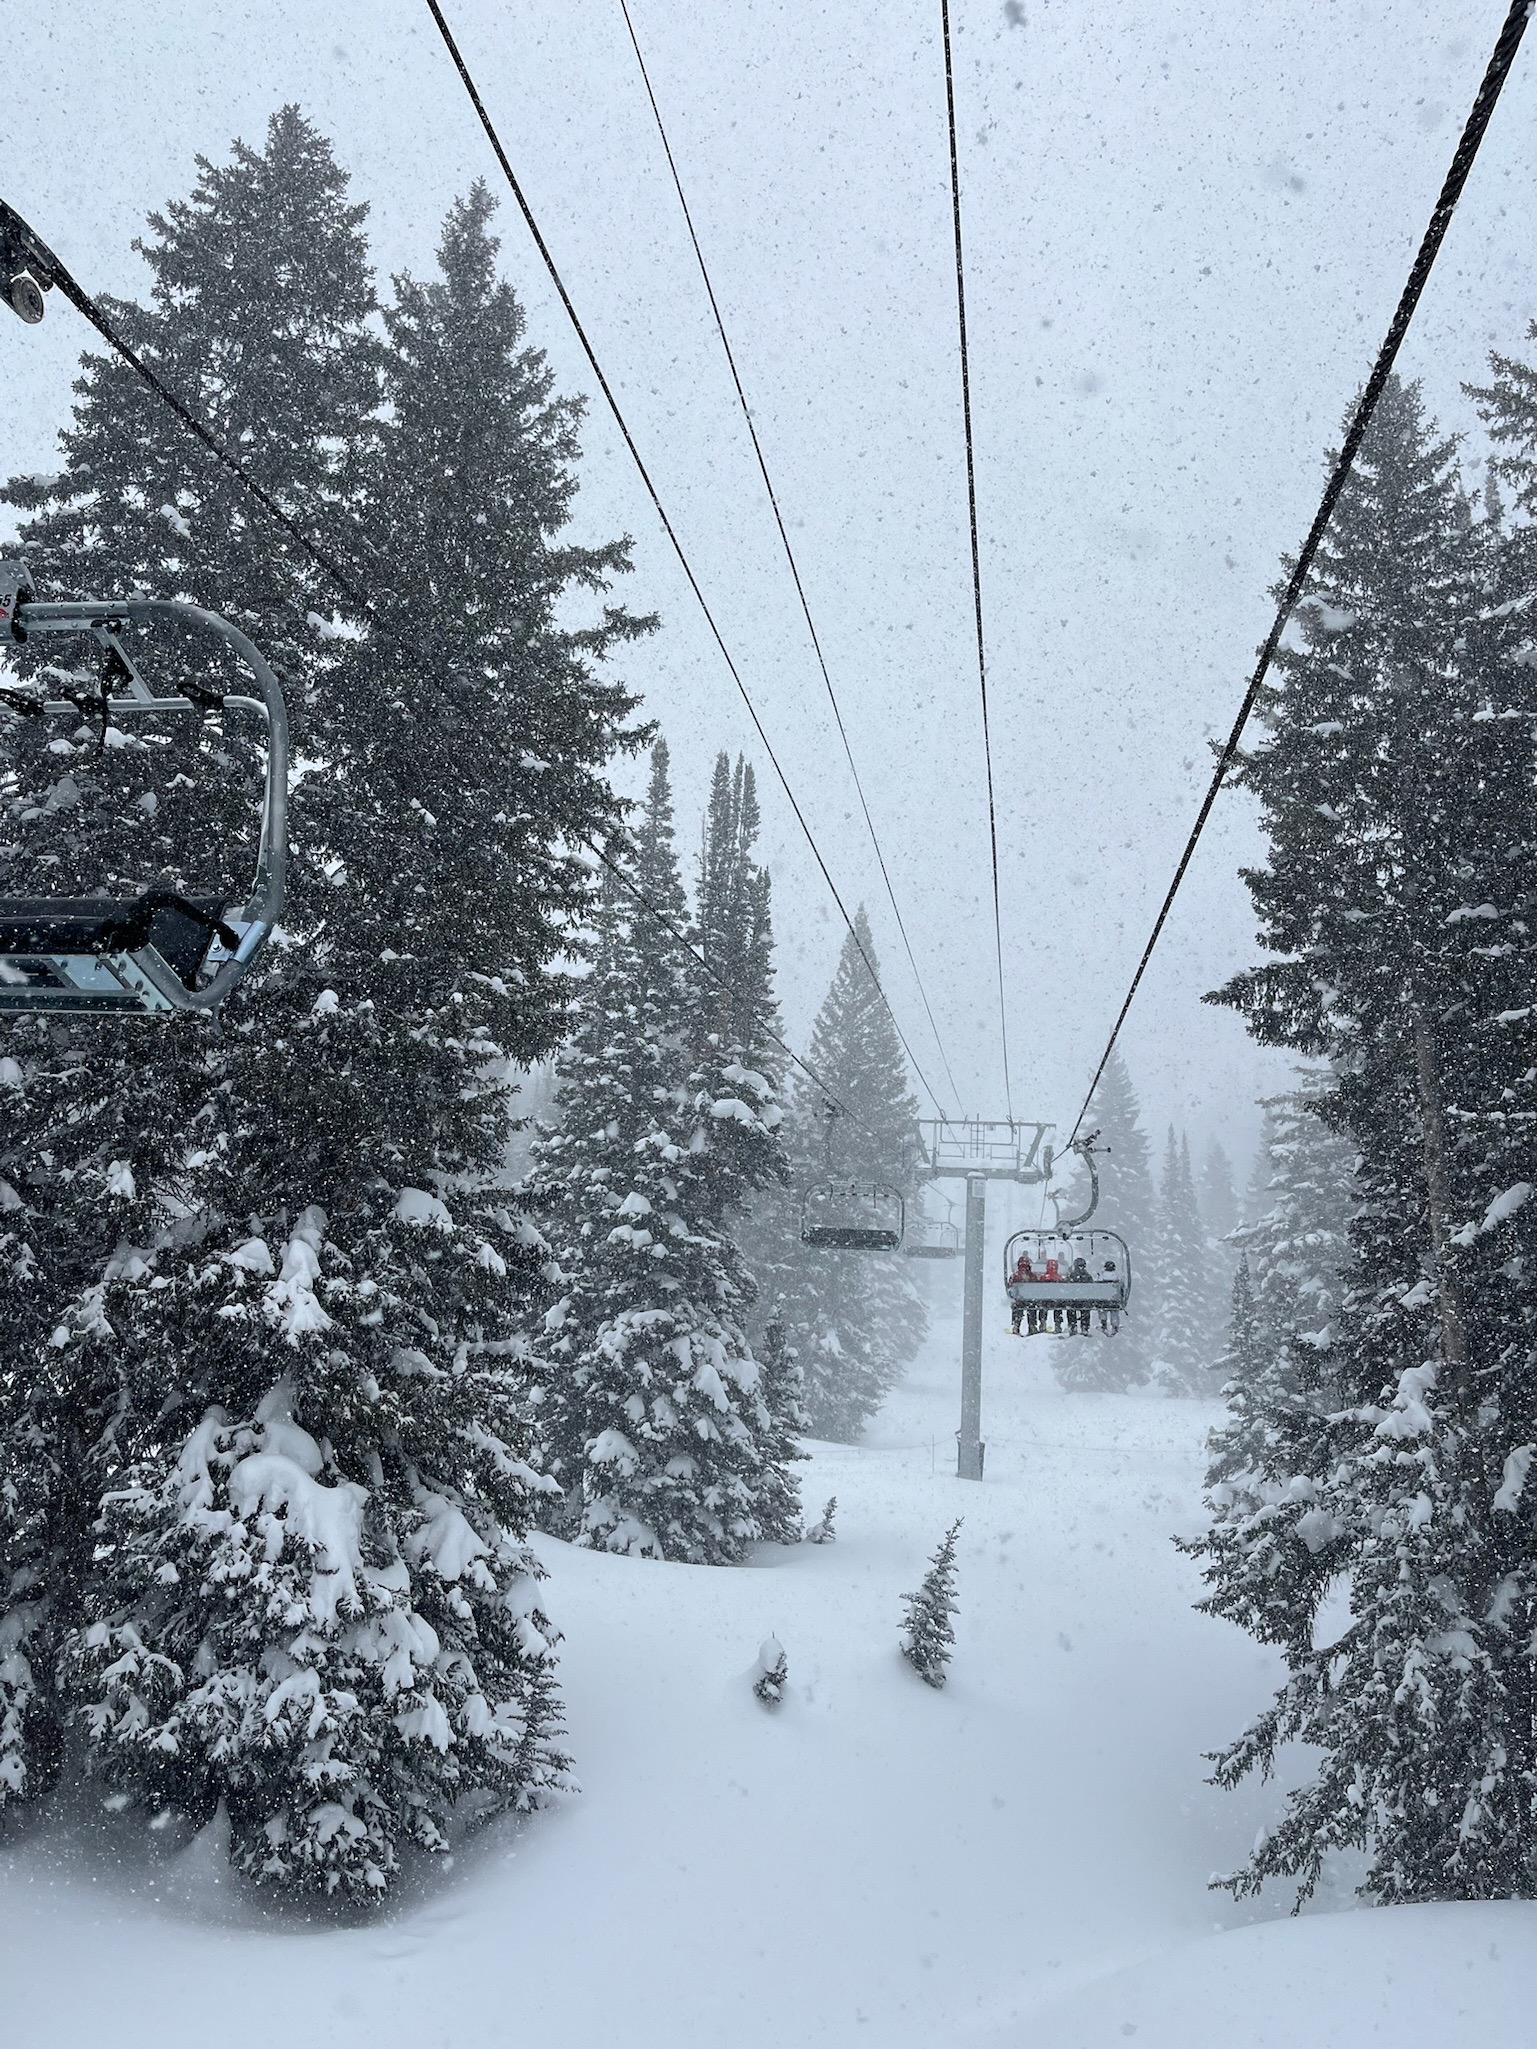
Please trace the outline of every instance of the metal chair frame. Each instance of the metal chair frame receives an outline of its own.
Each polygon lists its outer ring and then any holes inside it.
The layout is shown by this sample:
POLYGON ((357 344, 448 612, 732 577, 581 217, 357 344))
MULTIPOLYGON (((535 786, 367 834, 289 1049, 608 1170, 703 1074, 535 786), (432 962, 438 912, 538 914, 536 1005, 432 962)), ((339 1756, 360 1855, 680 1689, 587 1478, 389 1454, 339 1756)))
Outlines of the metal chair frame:
POLYGON ((1005 1289, 1011 1301, 1061 1306, 1101 1306, 1127 1309, 1132 1289, 1131 1254, 1121 1235, 1108 1230, 1043 1227, 1016 1231, 1007 1242, 1004 1254, 1005 1289), (1119 1259, 1119 1280, 1082 1282, 1035 1280, 1017 1283, 1011 1279, 1019 1247, 1032 1240, 1043 1264, 1045 1256, 1044 1245, 1086 1246, 1092 1270, 1098 1243, 1117 1248, 1119 1259))
MULTIPOLYGON (((182 601, 145 598, 111 601, 35 602, 23 565, 0 563, 0 636, 20 640, 88 633, 108 655, 114 695, 103 685, 102 717, 117 720, 148 714, 206 714, 210 708, 254 713, 265 721, 265 783, 255 877, 240 912, 213 922, 202 905, 193 912, 158 906, 159 891, 130 902, 102 898, 96 929, 91 922, 97 899, 0 901, 0 1014, 149 1015, 179 1012, 216 1013, 245 975, 275 927, 284 901, 287 862, 288 720, 280 686, 268 663, 244 632, 215 613, 182 601), (253 676, 256 694, 225 694, 206 703, 181 694, 157 696, 139 673, 121 639, 122 626, 171 618, 216 637, 233 650, 253 676), (236 943, 230 947, 217 938, 199 954, 194 973, 212 968, 207 980, 196 982, 165 957, 175 919, 222 923, 236 943), (47 929, 51 915, 55 930, 69 933, 63 944, 33 943, 27 928, 47 929), (125 912, 146 930, 144 943, 130 946, 121 937, 125 912), (159 943, 150 928, 160 923, 159 943)), ((39 696, 29 708, 45 716, 83 716, 80 702, 39 696)))
POLYGON ((809 1246, 823 1250, 892 1251, 902 1248, 906 1232, 906 1203, 900 1191, 889 1184, 851 1180, 816 1184, 806 1189, 801 1200, 800 1241, 809 1246), (840 1195, 848 1206, 859 1203, 895 1205, 895 1227, 869 1224, 817 1224, 812 1221, 813 1206, 822 1201, 836 1202, 840 1195))
POLYGON ((958 1226, 951 1220, 942 1220, 920 1214, 906 1225, 902 1250, 906 1256, 917 1259, 942 1260, 962 1257, 964 1251, 958 1226))

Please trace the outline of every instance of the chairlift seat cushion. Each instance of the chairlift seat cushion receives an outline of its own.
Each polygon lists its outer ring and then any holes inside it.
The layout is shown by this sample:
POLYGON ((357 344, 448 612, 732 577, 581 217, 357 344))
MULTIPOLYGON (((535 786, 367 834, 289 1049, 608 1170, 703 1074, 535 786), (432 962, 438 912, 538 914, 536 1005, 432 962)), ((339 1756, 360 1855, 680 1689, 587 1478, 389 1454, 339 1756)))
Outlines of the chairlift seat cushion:
POLYGON ((803 1242, 814 1247, 871 1251, 896 1250, 901 1244, 900 1234, 893 1228, 834 1225, 810 1225, 802 1232, 803 1242))
MULTIPOLYGON (((133 915, 138 899, 94 897, 81 899, 0 899, 0 957, 18 961, 74 956, 98 956, 123 950, 107 942, 103 935, 111 925, 133 915)), ((149 924, 149 943, 188 988, 193 987, 215 937, 212 928, 173 906, 156 910, 149 924)), ((194 899, 210 918, 222 916, 222 906, 217 899, 194 899)))

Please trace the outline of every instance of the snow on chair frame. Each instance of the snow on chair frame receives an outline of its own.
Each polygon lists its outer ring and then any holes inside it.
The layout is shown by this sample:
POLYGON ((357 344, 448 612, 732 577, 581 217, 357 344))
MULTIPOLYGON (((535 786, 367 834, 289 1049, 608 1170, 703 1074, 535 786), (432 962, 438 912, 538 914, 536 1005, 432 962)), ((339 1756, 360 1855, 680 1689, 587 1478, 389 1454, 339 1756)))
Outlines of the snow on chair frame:
POLYGON ((218 615, 182 601, 153 599, 38 603, 24 562, 0 561, 0 641, 28 642, 48 635, 89 635, 106 657, 104 674, 96 697, 50 699, 39 686, 7 687, 4 703, 19 716, 80 718, 87 709, 108 721, 147 713, 200 715, 211 709, 255 712, 266 723, 265 787, 254 881, 242 908, 225 915, 226 904, 152 888, 131 899, 112 897, 0 899, 0 1014, 152 1015, 178 1011, 216 1013, 242 979, 275 927, 284 899, 287 845, 288 725, 281 690, 269 665, 243 632, 218 615), (230 647, 253 675, 257 694, 156 695, 140 675, 121 640, 122 626, 169 619, 214 636, 230 647))

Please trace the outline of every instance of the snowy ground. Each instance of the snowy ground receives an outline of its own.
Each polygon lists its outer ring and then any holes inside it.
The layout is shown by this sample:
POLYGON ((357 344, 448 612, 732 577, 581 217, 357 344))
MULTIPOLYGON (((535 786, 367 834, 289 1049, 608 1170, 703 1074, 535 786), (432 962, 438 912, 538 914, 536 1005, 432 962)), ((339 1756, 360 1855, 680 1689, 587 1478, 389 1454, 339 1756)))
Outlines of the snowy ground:
POLYGON ((700 2049, 871 2044, 873 2049, 1304 2049, 1514 2048, 1530 2039, 1533 1915, 1517 1905, 1353 1912, 1347 1883, 1294 1923, 1285 1898, 1240 1908, 1205 1887, 1211 1871, 1236 1863, 1277 1799, 1272 1789, 1220 1796, 1204 1786, 1201 1752, 1235 1732, 1272 1683, 1271 1660, 1237 1632, 1193 1614, 1194 1572, 1168 1538, 1195 1525, 1207 1405, 1054 1394, 1044 1367, 1052 1345, 988 1334, 985 1485, 953 1479, 957 1332, 946 1324, 861 1448, 819 1446, 804 1483, 809 1506, 838 1494, 837 1544, 770 1553, 741 1573, 628 1562, 546 1545, 580 1795, 549 1815, 489 1830, 425 1890, 369 1926, 271 1917, 234 1892, 206 1842, 157 1863, 115 1862, 62 1826, 30 1831, 0 1847, 0 2036, 6 2048, 267 2049, 274 2043, 345 2049, 700 2049), (963 1512, 957 1657, 945 1692, 927 1690, 894 1653, 901 1598, 953 1515, 963 1512), (749 1691, 759 1640, 773 1631, 789 1652, 789 1696, 772 1714, 749 1691))

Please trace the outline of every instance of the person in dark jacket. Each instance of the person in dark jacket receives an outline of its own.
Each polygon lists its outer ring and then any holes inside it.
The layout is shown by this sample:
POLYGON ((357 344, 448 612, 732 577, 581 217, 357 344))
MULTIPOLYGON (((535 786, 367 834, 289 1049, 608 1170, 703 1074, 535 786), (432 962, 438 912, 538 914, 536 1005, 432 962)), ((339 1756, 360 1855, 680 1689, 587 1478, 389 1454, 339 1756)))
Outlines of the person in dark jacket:
MULTIPOLYGON (((1067 1311, 1068 1334, 1090 1335, 1090 1305, 1085 1302, 1080 1304, 1069 1304, 1067 1311)), ((1093 1277, 1084 1257, 1080 1254, 1072 1262, 1065 1277, 1072 1283, 1092 1284, 1093 1277)))

